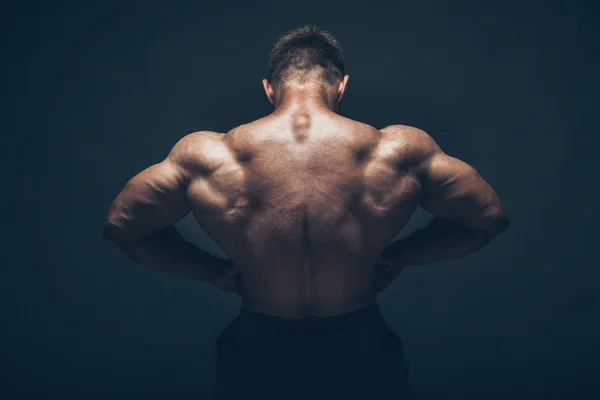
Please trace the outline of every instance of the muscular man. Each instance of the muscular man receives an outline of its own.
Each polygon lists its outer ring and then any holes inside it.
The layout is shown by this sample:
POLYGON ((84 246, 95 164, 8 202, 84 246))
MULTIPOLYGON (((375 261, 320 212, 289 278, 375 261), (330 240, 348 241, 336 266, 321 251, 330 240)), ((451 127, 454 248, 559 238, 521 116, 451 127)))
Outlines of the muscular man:
POLYGON ((103 233, 136 262, 161 271, 206 282, 241 295, 244 312, 281 321, 309 319, 314 320, 359 314, 376 303, 377 294, 396 278, 403 268, 427 264, 467 255, 485 246, 493 237, 507 228, 508 220, 497 194, 473 167, 444 153, 427 133, 417 128, 394 124, 381 130, 337 114, 349 79, 344 73, 344 55, 338 42, 329 33, 308 25, 282 35, 271 52, 269 78, 262 81, 266 96, 275 108, 270 115, 235 128, 225 134, 203 131, 192 133, 179 140, 165 160, 144 170, 130 180, 111 206, 103 233), (215 243, 229 255, 230 260, 219 260, 184 240, 172 226, 190 212, 215 243), (429 225, 406 238, 389 245, 419 205, 436 216, 429 225))

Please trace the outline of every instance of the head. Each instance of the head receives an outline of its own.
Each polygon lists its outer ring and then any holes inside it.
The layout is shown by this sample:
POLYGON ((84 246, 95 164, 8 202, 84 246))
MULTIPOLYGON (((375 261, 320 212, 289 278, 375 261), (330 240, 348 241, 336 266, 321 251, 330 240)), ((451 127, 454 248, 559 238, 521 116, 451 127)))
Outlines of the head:
POLYGON ((263 86, 268 99, 276 108, 285 101, 300 101, 304 99, 321 100, 330 108, 337 111, 345 91, 349 76, 344 74, 344 68, 345 58, 339 42, 328 32, 313 26, 308 25, 297 28, 282 35, 272 48, 269 61, 269 79, 262 79, 263 86))

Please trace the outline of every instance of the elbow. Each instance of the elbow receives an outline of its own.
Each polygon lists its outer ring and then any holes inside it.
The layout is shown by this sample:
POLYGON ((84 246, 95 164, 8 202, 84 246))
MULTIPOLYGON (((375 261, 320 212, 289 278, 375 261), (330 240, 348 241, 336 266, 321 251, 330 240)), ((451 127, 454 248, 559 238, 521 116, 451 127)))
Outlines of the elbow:
POLYGON ((505 231, 509 228, 510 224, 509 218, 507 213, 505 209, 500 209, 494 221, 494 229, 497 234, 505 231))
POLYGON ((117 235, 118 237, 117 231, 118 227, 115 225, 108 222, 104 225, 102 232, 102 234, 103 238, 109 241, 114 242, 117 240, 117 235))
POLYGON ((102 236, 107 240, 116 243, 122 242, 125 238, 123 229, 117 218, 109 215, 103 227, 102 236))
POLYGON ((102 235, 104 239, 114 243, 121 248, 125 247, 129 247, 140 239, 140 237, 135 235, 135 233, 127 223, 127 220, 115 213, 109 213, 102 230, 102 235))
POLYGON ((509 228, 510 224, 510 222, 507 215, 502 219, 500 220, 499 225, 498 232, 500 233, 505 231, 509 228))
POLYGON ((510 222, 506 211, 502 209, 498 212, 494 218, 489 221, 487 229, 481 231, 482 234, 487 242, 491 241, 495 237, 499 234, 505 231, 509 228, 510 222))

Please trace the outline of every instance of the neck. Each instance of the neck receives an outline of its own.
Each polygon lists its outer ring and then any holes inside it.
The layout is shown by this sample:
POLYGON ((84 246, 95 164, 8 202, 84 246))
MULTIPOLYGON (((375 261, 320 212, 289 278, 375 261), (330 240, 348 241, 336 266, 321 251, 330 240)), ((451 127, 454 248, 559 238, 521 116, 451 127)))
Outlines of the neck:
POLYGON ((276 113, 292 111, 299 109, 304 109, 318 111, 329 111, 338 112, 337 97, 333 90, 324 87, 320 85, 287 85, 283 89, 275 94, 274 99, 274 105, 276 113))

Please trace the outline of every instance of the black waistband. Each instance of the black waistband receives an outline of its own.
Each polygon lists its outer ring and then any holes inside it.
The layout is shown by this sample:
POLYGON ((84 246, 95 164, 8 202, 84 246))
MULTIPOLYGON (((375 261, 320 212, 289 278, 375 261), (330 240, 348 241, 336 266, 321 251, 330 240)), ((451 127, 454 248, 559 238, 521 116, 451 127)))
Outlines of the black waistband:
POLYGON ((245 306, 241 307, 239 315, 244 319, 250 319, 266 323, 293 329, 297 328, 301 330, 315 328, 317 329, 322 328, 336 326, 354 321, 363 319, 366 317, 381 317, 380 309, 377 302, 374 302, 363 308, 357 310, 342 314, 327 316, 309 316, 298 318, 291 318, 268 315, 253 310, 245 306))

